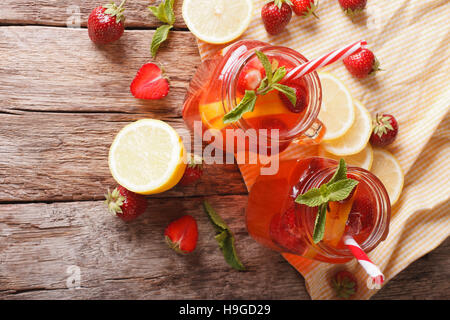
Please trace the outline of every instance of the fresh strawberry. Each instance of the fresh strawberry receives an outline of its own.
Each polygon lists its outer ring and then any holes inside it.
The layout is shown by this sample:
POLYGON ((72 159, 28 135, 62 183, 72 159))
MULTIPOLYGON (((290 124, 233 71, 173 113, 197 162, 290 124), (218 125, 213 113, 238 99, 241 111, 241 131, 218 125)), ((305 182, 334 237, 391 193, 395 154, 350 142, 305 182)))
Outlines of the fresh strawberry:
POLYGON ((184 186, 191 184, 200 179, 203 174, 203 159, 197 155, 191 154, 188 160, 188 164, 185 171, 183 176, 179 183, 179 185, 184 186))
POLYGON ((292 4, 292 8, 294 12, 297 16, 300 16, 307 17, 311 15, 318 19, 318 17, 315 12, 316 11, 318 7, 318 3, 314 0, 291 0, 292 4))
POLYGON ((354 76, 358 78, 364 78, 369 75, 373 75, 380 70, 379 66, 380 66, 379 62, 375 56, 370 50, 366 49, 362 49, 346 58, 342 61, 350 73, 354 76))
POLYGON ((357 291, 357 281, 353 274, 347 271, 339 271, 332 277, 331 283, 337 297, 345 299, 349 299, 355 295, 357 291))
POLYGON ((296 93, 296 103, 295 107, 292 103, 284 93, 280 92, 279 91, 279 96, 283 103, 291 112, 296 113, 300 113, 305 110, 308 104, 308 100, 306 88, 301 84, 296 82, 292 82, 290 83, 286 83, 284 84, 294 89, 296 93))
POLYGON ((257 57, 255 57, 248 62, 244 67, 240 73, 238 78, 237 89, 239 93, 244 94, 246 90, 256 90, 260 85, 261 81, 265 76, 265 72, 264 68, 261 63, 257 57))
POLYGON ((165 78, 161 69, 159 66, 153 63, 147 63, 141 67, 136 76, 132 82, 130 86, 130 90, 134 97, 141 99, 155 100, 164 98, 168 94, 169 90, 169 83, 167 78, 165 78))
POLYGON ((105 195, 106 199, 105 203, 106 203, 110 212, 117 215, 118 217, 127 222, 133 220, 139 216, 146 211, 148 203, 146 198, 142 195, 132 192, 121 186, 119 186, 112 191, 111 193, 108 189, 108 194, 105 195))
POLYGON ((168 246, 177 252, 184 254, 192 252, 196 247, 198 236, 198 229, 196 220, 192 216, 186 215, 179 219, 174 221, 168 225, 165 231, 165 238, 168 246))
POLYGON ((127 0, 123 0, 119 7, 114 3, 112 3, 93 9, 88 19, 88 33, 91 40, 97 44, 107 44, 117 40, 124 34, 124 24, 125 18, 123 14, 125 9, 124 5, 127 0))
POLYGON ((290 21, 292 17, 292 10, 290 6, 286 2, 286 0, 274 0, 264 5, 261 12, 261 16, 265 27, 267 32, 272 35, 276 35, 283 31, 290 21))
POLYGON ((363 10, 366 6, 367 0, 339 0, 339 2, 341 6, 345 13, 351 16, 357 14, 363 10))
POLYGON ((394 142, 397 136, 398 132, 398 123, 396 119, 392 115, 388 114, 377 114, 373 122, 373 131, 371 136, 370 141, 373 146, 380 147, 384 147, 394 142))

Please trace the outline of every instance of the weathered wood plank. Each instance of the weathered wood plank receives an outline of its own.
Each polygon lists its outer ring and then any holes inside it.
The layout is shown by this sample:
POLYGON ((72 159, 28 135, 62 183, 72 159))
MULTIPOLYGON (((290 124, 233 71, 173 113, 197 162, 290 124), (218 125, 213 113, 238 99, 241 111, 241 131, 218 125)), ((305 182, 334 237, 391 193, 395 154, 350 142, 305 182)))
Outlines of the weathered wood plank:
POLYGON ((68 203, 0 205, 0 299, 27 299, 34 298, 57 299, 67 298, 76 299, 124 299, 240 299, 274 299, 278 298, 297 299, 308 299, 302 277, 278 254, 262 247, 250 238, 245 229, 244 214, 247 196, 218 196, 207 198, 235 232, 238 253, 249 271, 241 272, 233 270, 226 264, 214 238, 215 231, 201 207, 202 198, 180 199, 150 199, 148 212, 132 223, 127 224, 107 213, 102 202, 78 202, 68 203), (198 247, 191 255, 181 256, 170 250, 165 243, 163 234, 168 222, 188 213, 198 219, 199 233, 198 247), (66 281, 69 276, 66 271, 70 265, 79 266, 81 273, 81 290, 67 290, 66 281))
MULTIPOLYGON (((19 201, 51 201, 92 200, 102 199, 107 187, 113 187, 115 183, 109 172, 107 160, 109 147, 116 133, 124 126, 132 121, 148 117, 148 114, 88 114, 24 112, 20 114, 0 114, 0 185, 0 202, 19 201)), ((208 165, 200 183, 185 187, 178 187, 158 196, 162 197, 180 197, 219 194, 246 194, 246 189, 236 165, 208 165)), ((185 127, 182 119, 168 119, 167 121, 183 136, 187 146, 190 139, 190 133, 185 127)))
MULTIPOLYGON (((249 271, 239 272, 232 270, 226 265, 213 237, 214 231, 201 207, 202 198, 178 199, 149 199, 149 211, 134 222, 127 224, 107 214, 102 201, 68 203, 0 205, 0 299, 231 299, 308 299, 303 278, 278 254, 262 247, 250 238, 245 230, 244 213, 247 196, 215 196, 207 198, 235 232, 238 252, 249 271), (199 232, 199 246, 192 255, 181 256, 169 250, 164 242, 163 233, 166 226, 170 221, 186 213, 198 218, 199 232), (81 273, 81 290, 67 290, 67 268, 72 265, 79 266, 81 273)), ((448 240, 438 248, 406 269, 376 295, 374 299, 448 299, 450 272, 448 268, 450 241, 448 240)))
MULTIPOLYGON (((109 2, 110 1, 68 0, 58 0, 57 2, 50 0, 2 0, 2 9, 0 12, 0 24, 34 24, 58 26, 64 26, 71 25, 72 16, 80 17, 81 26, 86 26, 89 15, 93 8, 109 2)), ((126 27, 140 27, 155 28, 161 24, 146 8, 151 4, 158 4, 160 0, 134 0, 127 3, 126 8, 126 27)), ((182 0, 176 0, 174 6, 176 17, 175 28, 186 28, 181 12, 182 0)), ((117 6, 122 0, 115 0, 117 6)))
POLYGON ((89 39, 86 30, 45 27, 0 27, 0 34, 0 92, 0 111, 22 110, 53 111, 146 113, 150 116, 172 118, 181 116, 182 105, 189 81, 200 62, 197 48, 194 44, 194 38, 189 32, 172 32, 168 41, 161 48, 157 60, 164 66, 171 83, 171 91, 166 98, 156 101, 147 101, 135 99, 130 93, 129 86, 141 66, 150 60, 150 42, 154 31, 140 30, 126 31, 124 36, 116 43, 103 47, 96 47, 89 39))

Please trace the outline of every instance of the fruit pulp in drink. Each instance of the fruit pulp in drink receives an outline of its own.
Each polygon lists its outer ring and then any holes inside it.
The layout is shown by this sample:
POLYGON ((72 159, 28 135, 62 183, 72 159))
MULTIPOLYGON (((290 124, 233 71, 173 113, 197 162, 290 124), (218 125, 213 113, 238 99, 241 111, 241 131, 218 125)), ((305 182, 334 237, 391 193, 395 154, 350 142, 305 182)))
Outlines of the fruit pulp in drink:
MULTIPOLYGON (((237 70, 227 67, 233 64, 252 48, 267 44, 257 41, 245 40, 225 51, 219 53, 211 59, 204 62, 193 79, 183 109, 183 116, 189 127, 193 129, 195 121, 201 121, 203 133, 209 129, 219 130, 222 135, 222 145, 217 145, 224 150, 228 150, 225 130, 236 126, 222 122, 224 115, 228 112, 227 105, 231 103, 236 105, 243 99, 246 90, 257 90, 261 81, 265 76, 265 71, 259 59, 254 55, 237 70), (232 86, 233 93, 231 99, 224 97, 223 88, 229 85, 232 86)), ((268 130, 266 137, 270 140, 271 130, 277 129, 280 137, 279 141, 279 152, 283 151, 290 143, 289 139, 283 139, 291 134, 305 115, 309 97, 309 89, 304 79, 298 79, 285 84, 294 87, 297 92, 298 103, 294 107, 281 92, 274 90, 264 95, 259 95, 253 111, 245 113, 242 118, 244 123, 243 129, 268 130)), ((268 52, 267 55, 274 69, 284 66, 288 72, 296 66, 296 62, 283 56, 268 52)), ((231 147, 236 151, 237 141, 229 141, 231 147)), ((244 132, 237 132, 234 137, 238 137, 244 132)), ((248 142, 244 148, 248 151, 248 142)))

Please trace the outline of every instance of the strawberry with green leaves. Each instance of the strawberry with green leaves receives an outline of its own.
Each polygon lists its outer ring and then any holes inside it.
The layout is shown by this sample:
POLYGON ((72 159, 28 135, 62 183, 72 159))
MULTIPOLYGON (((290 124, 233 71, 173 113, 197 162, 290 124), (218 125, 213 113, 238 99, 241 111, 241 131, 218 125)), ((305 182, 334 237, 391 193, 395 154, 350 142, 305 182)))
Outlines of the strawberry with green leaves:
POLYGON ((265 28, 268 33, 272 35, 276 35, 282 32, 289 23, 292 17, 292 10, 290 4, 293 3, 289 0, 275 0, 265 4, 262 8, 261 13, 261 17, 263 21, 265 28))
POLYGON ((344 299, 349 299, 353 297, 356 293, 358 288, 357 285, 357 281, 353 274, 347 271, 338 271, 333 277, 331 281, 332 288, 333 288, 337 297, 344 299))
POLYGON ((108 189, 108 193, 105 195, 106 199, 105 202, 110 212, 116 215, 124 221, 128 222, 134 220, 146 211, 148 205, 146 197, 128 190, 121 186, 119 186, 111 192, 108 189))
POLYGON ((313 16, 318 19, 318 15, 314 12, 317 10, 318 6, 318 2, 315 1, 317 0, 291 0, 292 4, 292 8, 294 12, 297 16, 308 17, 312 15, 313 16))
POLYGON ((110 43, 120 39, 124 32, 124 24, 125 18, 123 14, 125 9, 124 6, 127 0, 123 0, 121 4, 118 6, 114 3, 112 3, 93 9, 88 19, 88 25, 87 23, 89 37, 94 43, 102 45, 110 43))
POLYGON ((200 179, 203 174, 203 159, 197 155, 191 154, 188 160, 188 164, 185 171, 183 176, 179 183, 179 185, 184 186, 190 185, 200 179))
POLYGON ((377 71, 381 70, 380 68, 380 64, 378 60, 375 56, 373 52, 368 49, 364 48, 351 55, 343 60, 343 62, 348 71, 356 78, 366 78, 367 76, 371 76, 375 75, 377 71))
POLYGON ((366 7, 367 1, 368 0, 339 0, 341 7, 347 15, 352 16, 353 16, 361 12, 366 7))
POLYGON ((373 146, 380 147, 384 147, 389 145, 393 143, 397 136, 399 127, 397 121, 393 115, 387 114, 377 114, 373 122, 373 131, 371 136, 370 141, 373 146))

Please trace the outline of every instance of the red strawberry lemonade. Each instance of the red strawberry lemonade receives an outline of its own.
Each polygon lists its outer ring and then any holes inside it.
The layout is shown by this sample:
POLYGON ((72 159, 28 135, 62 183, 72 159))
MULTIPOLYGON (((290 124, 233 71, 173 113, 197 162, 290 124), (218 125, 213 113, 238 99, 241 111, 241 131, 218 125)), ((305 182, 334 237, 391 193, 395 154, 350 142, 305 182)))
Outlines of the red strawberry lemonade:
POLYGON ((318 212, 317 207, 310 207, 295 202, 296 197, 313 188, 318 188, 329 181, 336 170, 338 163, 334 160, 314 157, 300 160, 281 161, 278 174, 270 176, 259 176, 251 190, 246 214, 247 228, 252 237, 264 245, 277 251, 295 254, 312 259, 330 263, 343 263, 351 260, 353 256, 343 242, 343 237, 350 234, 366 252, 370 252, 387 236, 390 217, 390 203, 386 190, 380 180, 366 170, 355 167, 348 167, 347 177, 358 181, 358 185, 344 201, 328 202, 323 240, 315 244, 312 238, 314 226, 318 212))
POLYGON ((299 80, 289 81, 282 80, 281 83, 294 89, 297 100, 295 106, 282 92, 275 90, 271 91, 264 95, 259 95, 253 110, 243 114, 242 118, 232 123, 225 123, 222 118, 237 106, 244 96, 247 90, 257 90, 266 76, 265 69, 255 53, 256 50, 263 52, 269 59, 273 70, 284 67, 288 72, 295 67, 307 61, 302 55, 291 49, 284 47, 276 47, 260 41, 243 40, 236 43, 220 52, 210 59, 204 61, 193 78, 183 108, 183 117, 188 126, 193 130, 196 120, 201 126, 203 134, 208 130, 221 135, 221 139, 216 138, 211 140, 215 141, 216 146, 227 151, 238 151, 237 143, 226 134, 227 129, 231 129, 236 137, 247 135, 250 141, 245 144, 246 151, 253 144, 260 145, 260 137, 265 138, 268 142, 269 148, 277 142, 280 153, 292 142, 301 142, 306 141, 314 143, 319 142, 324 133, 323 126, 317 119, 321 103, 321 88, 319 79, 315 71, 299 80), (273 129, 277 129, 279 134, 277 140, 270 135, 273 129))

